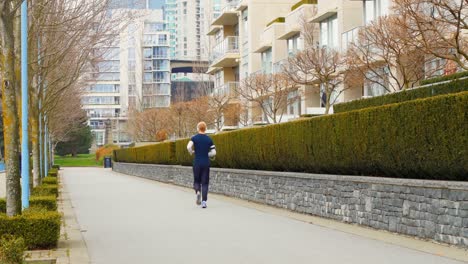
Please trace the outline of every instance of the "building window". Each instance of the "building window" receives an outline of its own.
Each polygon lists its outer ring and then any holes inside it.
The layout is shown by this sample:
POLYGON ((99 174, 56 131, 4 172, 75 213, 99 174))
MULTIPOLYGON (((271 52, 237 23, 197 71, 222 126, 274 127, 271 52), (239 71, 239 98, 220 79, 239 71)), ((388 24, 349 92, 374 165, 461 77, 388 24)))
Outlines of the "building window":
POLYGON ((248 43, 249 26, 248 15, 248 9, 245 9, 242 13, 242 17, 243 33, 243 37, 244 43, 248 43))
POLYGON ((338 34, 338 22, 337 15, 335 15, 321 22, 320 23, 320 42, 322 46, 333 48, 337 49, 339 45, 338 34))
POLYGON ((104 132, 100 131, 94 131, 94 136, 96 144, 97 145, 99 146, 104 145, 104 132))
POLYGON ((444 59, 438 58, 434 58, 425 62, 425 78, 429 78, 439 76, 444 75, 446 64, 447 66, 447 61, 444 59))
POLYGON ((287 101, 288 99, 288 114, 293 116, 296 117, 300 116, 301 114, 301 98, 300 98, 298 90, 296 90, 291 92, 290 93, 289 91, 287 101))
MULTIPOLYGON (((325 91, 325 85, 322 83, 320 86, 320 103, 321 107, 326 107, 327 95, 325 91)), ((330 105, 332 105, 339 102, 339 92, 335 89, 331 94, 330 105)))
POLYGON ((261 56, 262 60, 262 69, 263 73, 268 74, 270 74, 272 71, 272 50, 270 47, 269 49, 263 52, 262 52, 261 56))
POLYGON ((389 82, 388 78, 389 72, 389 71, 388 67, 384 67, 374 71, 370 71, 366 73, 366 79, 364 85, 364 96, 372 97, 375 96, 380 96, 385 94, 388 92, 389 82))
POLYGON ((389 11, 389 0, 365 0, 363 1, 364 13, 364 20, 366 24, 368 24, 378 17, 388 15, 389 11))
POLYGON ((215 73, 215 80, 214 87, 216 87, 217 88, 222 86, 223 84, 223 77, 224 73, 223 71, 219 71, 215 73))
POLYGON ((295 55, 298 51, 303 50, 304 46, 304 42, 302 36, 301 38, 300 34, 296 34, 296 35, 288 39, 287 42, 288 52, 289 56, 291 56, 295 55))

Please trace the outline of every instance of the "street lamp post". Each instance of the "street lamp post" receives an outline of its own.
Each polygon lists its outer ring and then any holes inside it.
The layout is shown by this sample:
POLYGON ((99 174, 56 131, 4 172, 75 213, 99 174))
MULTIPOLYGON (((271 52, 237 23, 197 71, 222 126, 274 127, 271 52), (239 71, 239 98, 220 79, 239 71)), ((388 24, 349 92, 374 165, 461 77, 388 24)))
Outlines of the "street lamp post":
POLYGON ((27 2, 26 0, 22 2, 21 9, 21 81, 22 103, 22 120, 21 124, 22 132, 21 162, 22 192, 22 208, 25 209, 29 208, 29 197, 30 193, 29 186, 29 149, 28 142, 29 144, 28 125, 28 31, 28 11, 27 2))

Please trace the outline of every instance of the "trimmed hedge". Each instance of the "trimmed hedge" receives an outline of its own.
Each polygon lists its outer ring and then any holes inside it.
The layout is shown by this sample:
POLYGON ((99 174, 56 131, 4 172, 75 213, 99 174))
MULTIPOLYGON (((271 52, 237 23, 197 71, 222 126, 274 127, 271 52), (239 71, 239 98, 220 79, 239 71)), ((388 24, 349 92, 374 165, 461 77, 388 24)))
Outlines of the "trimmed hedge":
POLYGON ((150 163, 159 164, 176 164, 175 151, 175 146, 174 142, 165 142, 141 147, 116 150, 114 152, 114 160, 120 162, 125 162, 134 163, 138 162, 152 164, 150 163))
MULTIPOLYGON (((53 196, 30 196, 30 207, 33 208, 42 208, 51 211, 56 211, 57 209, 57 201, 56 197, 52 195, 53 196)), ((0 213, 6 214, 6 199, 1 197, 0 202, 0 213)))
POLYGON ((468 71, 463 71, 465 72, 461 72, 445 76, 442 76, 428 79, 424 80, 421 81, 421 85, 424 85, 436 83, 446 81, 459 79, 458 78, 468 77, 468 71))
POLYGON ((58 169, 54 168, 51 168, 48 173, 48 176, 51 177, 57 177, 58 173, 58 169))
POLYGON ((60 234, 61 216, 58 212, 42 210, 31 208, 32 209, 25 210, 22 215, 12 217, 8 217, 4 214, 0 212, 0 234, 4 235, 7 234, 17 237, 22 237, 25 241, 26 245, 30 250, 35 249, 49 249, 57 246, 60 234))
POLYGON ((56 177, 52 177, 48 176, 50 177, 46 177, 42 179, 42 184, 45 185, 57 185, 58 183, 58 178, 56 177))
POLYGON ((34 188, 31 193, 32 196, 53 196, 57 197, 58 195, 58 185, 46 184, 48 185, 41 185, 34 188))
POLYGON ((30 199, 30 206, 36 208, 43 208, 49 211, 56 211, 57 209, 57 197, 52 195, 50 196, 31 196, 30 199))
POLYGON ((0 240, 0 263, 5 264, 20 264, 24 263, 24 251, 27 249, 23 238, 19 237, 15 237, 10 235, 3 235, 0 240))
POLYGON ((193 156, 190 155, 187 150, 187 145, 190 140, 191 139, 182 139, 175 141, 175 149, 177 160, 177 164, 187 166, 191 166, 193 161, 193 156))
POLYGON ((60 165, 52 165, 52 168, 55 169, 60 170, 60 165))
MULTIPOLYGON (((468 92, 439 96, 355 111, 301 120, 280 124, 234 131, 212 136, 218 152, 214 166, 227 168, 305 172, 316 173, 383 176, 406 178, 449 180, 468 180, 468 92)), ((175 150, 178 164, 188 165, 192 162, 185 148, 188 139, 175 142, 175 150)), ((142 162, 137 159, 130 162, 142 162)))
POLYGON ((384 105, 403 102, 440 95, 447 94, 456 93, 464 91, 468 91, 468 79, 461 80, 457 80, 452 82, 446 83, 425 87, 417 88, 413 89, 370 98, 362 99, 344 103, 334 105, 334 113, 340 113, 362 109, 370 107, 382 106, 384 105))

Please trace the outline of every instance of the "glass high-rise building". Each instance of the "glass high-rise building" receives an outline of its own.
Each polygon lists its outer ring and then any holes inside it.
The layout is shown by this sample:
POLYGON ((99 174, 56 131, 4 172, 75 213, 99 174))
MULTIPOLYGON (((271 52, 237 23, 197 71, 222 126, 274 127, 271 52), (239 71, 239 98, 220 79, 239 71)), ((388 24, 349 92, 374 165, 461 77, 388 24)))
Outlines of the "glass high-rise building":
MULTIPOLYGON (((126 145, 131 143, 132 139, 126 132, 129 113, 134 110, 139 111, 149 108, 166 108, 170 106, 171 96, 170 62, 169 45, 169 32, 165 30, 162 10, 158 9, 153 10, 149 9, 131 8, 136 15, 131 21, 123 22, 122 30, 115 38, 112 44, 96 47, 95 62, 90 69, 90 76, 85 93, 82 98, 83 108, 87 111, 89 124, 95 137, 95 146, 110 144, 126 145)), ((121 5, 127 1, 118 1, 121 5)))
POLYGON ((163 3, 164 5, 164 0, 111 0, 110 7, 116 9, 162 9, 163 3))

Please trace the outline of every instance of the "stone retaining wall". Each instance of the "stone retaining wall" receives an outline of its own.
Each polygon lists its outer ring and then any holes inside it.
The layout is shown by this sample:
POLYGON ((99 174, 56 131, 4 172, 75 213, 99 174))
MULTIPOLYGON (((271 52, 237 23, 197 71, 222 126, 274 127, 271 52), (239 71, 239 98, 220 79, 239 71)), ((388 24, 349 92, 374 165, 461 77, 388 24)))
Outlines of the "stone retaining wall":
MULTIPOLYGON (((300 173, 276 172, 226 169, 212 168, 210 182, 210 192, 217 193, 300 212, 333 219, 349 223, 353 223, 413 236, 424 238, 468 248, 468 182, 431 181, 351 176, 323 175, 300 173)), ((188 187, 193 187, 192 167, 142 164, 114 163, 114 171, 126 174, 188 187)))

